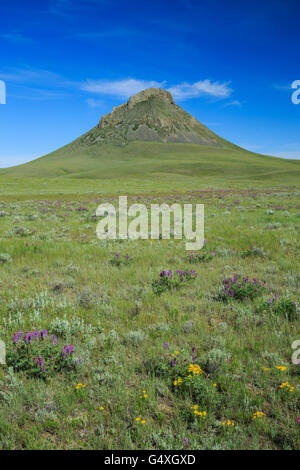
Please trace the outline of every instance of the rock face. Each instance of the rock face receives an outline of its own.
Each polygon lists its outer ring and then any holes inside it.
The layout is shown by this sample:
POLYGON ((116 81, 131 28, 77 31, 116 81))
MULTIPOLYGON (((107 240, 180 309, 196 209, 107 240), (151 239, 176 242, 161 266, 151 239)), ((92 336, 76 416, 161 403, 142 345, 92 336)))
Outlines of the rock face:
POLYGON ((126 145, 128 142, 137 140, 142 141, 172 142, 197 144, 221 147, 226 147, 228 143, 215 134, 186 112, 176 104, 170 92, 157 88, 150 88, 130 97, 128 102, 117 107, 113 108, 112 112, 102 117, 98 125, 88 133, 81 137, 81 141, 88 144, 103 143, 113 143, 117 145, 126 145))

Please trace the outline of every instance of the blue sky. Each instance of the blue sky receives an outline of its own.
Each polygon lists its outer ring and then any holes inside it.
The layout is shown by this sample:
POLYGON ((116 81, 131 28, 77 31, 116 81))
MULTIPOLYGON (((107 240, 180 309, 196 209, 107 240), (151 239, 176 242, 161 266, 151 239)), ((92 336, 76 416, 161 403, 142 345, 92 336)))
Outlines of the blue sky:
POLYGON ((6 83, 6 105, 0 104, 0 167, 5 167, 31 160, 63 146, 91 128, 114 106, 122 103, 132 94, 150 86, 159 86, 170 90, 178 104, 222 137, 253 151, 290 158, 300 158, 300 105, 293 105, 291 84, 300 77, 300 6, 298 0, 226 0, 138 0, 78 0, 8 1, 0 0, 1 12, 0 47, 0 79, 6 83))

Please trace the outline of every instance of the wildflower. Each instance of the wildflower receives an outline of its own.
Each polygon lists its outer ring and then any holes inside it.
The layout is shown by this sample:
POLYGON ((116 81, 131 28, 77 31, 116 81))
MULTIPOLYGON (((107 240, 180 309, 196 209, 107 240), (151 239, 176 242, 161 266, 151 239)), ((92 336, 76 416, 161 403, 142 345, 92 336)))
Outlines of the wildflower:
POLYGON ((177 380, 176 378, 173 383, 175 385, 173 386, 178 386, 182 385, 182 380, 179 376, 177 380))
POLYGON ((272 369, 270 368, 263 368, 264 371, 270 371, 272 369))
POLYGON ((184 438, 185 448, 186 450, 189 446, 189 439, 188 438, 184 438))
POLYGON ((48 333, 46 329, 43 329, 42 334, 43 339, 45 339, 47 337, 48 333))
POLYGON ((296 420, 300 425, 300 418, 296 418, 296 420))
POLYGON ((266 416, 266 414, 261 411, 258 411, 253 414, 253 419, 260 419, 266 416))
POLYGON ((101 406, 100 405, 99 410, 103 411, 105 409, 103 408, 105 407, 101 406))
POLYGON ((233 426, 231 427, 235 426, 235 423, 229 419, 226 420, 222 422, 222 426, 226 427, 226 426, 228 427, 233 426))
POLYGON ((281 371, 284 371, 288 368, 286 366, 274 366, 281 371))
POLYGON ((16 333, 13 338, 13 341, 16 345, 18 342, 20 338, 21 340, 22 334, 22 332, 20 331, 16 333))
POLYGON ((217 384, 215 383, 214 382, 213 387, 217 387, 217 384))
POLYGON ((188 371, 188 372, 192 372, 195 375, 202 374, 203 372, 199 365, 195 364, 190 364, 188 371))
POLYGON ((141 400, 142 399, 144 399, 148 398, 148 394, 147 394, 146 390, 142 390, 142 395, 140 395, 141 400))
POLYGON ((167 351, 169 348, 169 346, 167 342, 164 343, 164 347, 167 351))
POLYGON ((136 422, 144 425, 146 422, 146 420, 141 418, 142 417, 137 417, 135 420, 136 422))
POLYGON ((87 386, 81 383, 78 383, 75 387, 76 390, 79 390, 80 388, 84 388, 87 386))
POLYGON ((289 390, 289 392, 294 392, 295 387, 290 385, 289 382, 285 382, 281 384, 280 387, 281 388, 288 388, 289 390))

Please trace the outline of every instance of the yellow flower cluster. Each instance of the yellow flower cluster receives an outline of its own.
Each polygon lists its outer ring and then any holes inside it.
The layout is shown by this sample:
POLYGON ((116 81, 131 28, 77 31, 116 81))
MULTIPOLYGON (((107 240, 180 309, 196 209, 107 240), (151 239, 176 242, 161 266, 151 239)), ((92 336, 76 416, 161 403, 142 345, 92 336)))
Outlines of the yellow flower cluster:
POLYGON ((138 423, 143 424, 143 426, 146 422, 146 420, 141 418, 142 417, 137 417, 135 421, 138 423))
POLYGON ((188 371, 189 373, 191 372, 195 375, 202 374, 203 372, 199 365, 195 364, 190 364, 188 371))
POLYGON ((253 419, 258 419, 256 418, 260 419, 266 416, 266 414, 261 411, 258 411, 253 414, 253 419))
POLYGON ((294 391, 295 387, 290 385, 289 382, 285 382, 281 384, 280 387, 281 388, 289 388, 289 391, 292 392, 294 391))
POLYGON ((148 394, 147 394, 146 390, 142 390, 142 394, 140 396, 141 399, 145 399, 148 398, 148 394))
POLYGON ((177 380, 176 378, 173 383, 175 385, 173 386, 178 386, 182 385, 182 380, 179 376, 177 380))
POLYGON ((235 426, 235 423, 229 419, 228 419, 224 421, 223 420, 222 424, 225 428, 226 425, 227 427, 232 426, 232 427, 235 426))
POLYGON ((76 390, 79 390, 80 388, 84 388, 87 386, 81 383, 78 383, 75 387, 76 390))
MULTIPOLYGON (((287 370, 287 367, 285 366, 275 366, 275 368, 283 372, 287 370)), ((266 371, 271 371, 271 368, 265 367, 263 367, 263 370, 266 371)))
POLYGON ((205 411, 200 411, 198 410, 199 406, 197 405, 195 405, 191 408, 194 410, 194 414, 197 415, 205 417, 207 414, 207 412, 205 411))
POLYGON ((104 407, 102 405, 101 407, 100 405, 99 410, 104 411, 104 407))

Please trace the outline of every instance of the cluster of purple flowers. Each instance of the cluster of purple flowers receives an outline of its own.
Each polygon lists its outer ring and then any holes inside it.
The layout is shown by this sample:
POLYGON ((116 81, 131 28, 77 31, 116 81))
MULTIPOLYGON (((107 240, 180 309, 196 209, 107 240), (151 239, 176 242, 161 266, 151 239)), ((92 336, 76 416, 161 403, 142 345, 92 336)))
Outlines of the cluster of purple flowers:
MULTIPOLYGON (((41 368, 44 373, 46 372, 45 364, 45 360, 40 356, 39 357, 35 357, 35 359, 34 359, 37 365, 41 368)), ((53 355, 52 358, 53 360, 53 355)))
POLYGON ((191 271, 186 270, 182 271, 183 270, 177 270, 173 273, 172 269, 167 272, 166 270, 162 270, 160 274, 160 278, 168 277, 169 279, 173 279, 173 277, 177 274, 179 277, 181 282, 182 282, 186 279, 195 278, 197 278, 197 274, 195 270, 189 270, 191 271))
POLYGON ((66 345, 63 347, 62 354, 63 359, 67 359, 66 358, 68 354, 71 356, 72 356, 74 352, 74 347, 71 343, 71 345, 66 345))
MULTIPOLYGON (((56 338, 55 334, 49 335, 47 329, 36 330, 22 334, 22 330, 17 332, 13 335, 13 344, 12 348, 8 350, 8 364, 12 365, 15 370, 26 370, 30 373, 41 378, 44 378, 51 373, 55 371, 66 370, 70 371, 76 369, 76 365, 74 361, 74 344, 66 345, 61 349, 56 338)), ((76 361, 79 366, 82 361, 80 356, 76 361)))
POLYGON ((241 300, 248 298, 252 299, 256 297, 261 294, 264 290, 264 284, 260 282, 254 277, 251 282, 248 276, 244 277, 239 281, 236 275, 234 278, 230 278, 224 281, 223 291, 221 296, 224 300, 224 298, 232 298, 236 299, 241 300))
POLYGON ((188 259, 190 263, 194 263, 208 261, 212 260, 216 254, 215 251, 211 250, 209 253, 205 248, 203 251, 195 253, 194 251, 188 255, 188 259))
POLYGON ((193 280, 197 278, 197 274, 195 270, 189 270, 191 271, 185 270, 183 271, 179 269, 175 271, 170 270, 168 271, 164 270, 160 272, 159 279, 152 282, 152 288, 156 294, 160 294, 167 290, 174 289, 180 286, 184 281, 188 281, 193 280))
MULTIPOLYGON (((26 344, 30 344, 35 338, 40 339, 46 339, 46 338, 48 335, 48 333, 46 329, 41 330, 43 331, 39 331, 27 332, 24 336, 24 340, 26 344)), ((15 333, 13 337, 13 342, 14 342, 16 346, 20 340, 21 341, 23 333, 20 331, 16 333, 15 333)), ((52 335, 52 339, 53 337, 55 335, 52 335)))
POLYGON ((111 264, 115 265, 119 267, 119 266, 129 264, 129 263, 131 260, 130 256, 126 255, 122 256, 118 253, 115 253, 115 255, 113 259, 111 260, 111 264))

